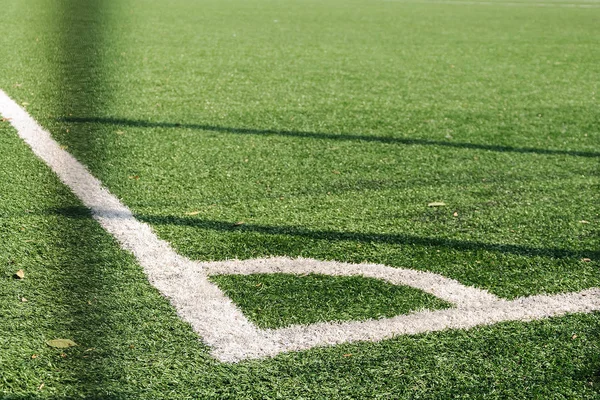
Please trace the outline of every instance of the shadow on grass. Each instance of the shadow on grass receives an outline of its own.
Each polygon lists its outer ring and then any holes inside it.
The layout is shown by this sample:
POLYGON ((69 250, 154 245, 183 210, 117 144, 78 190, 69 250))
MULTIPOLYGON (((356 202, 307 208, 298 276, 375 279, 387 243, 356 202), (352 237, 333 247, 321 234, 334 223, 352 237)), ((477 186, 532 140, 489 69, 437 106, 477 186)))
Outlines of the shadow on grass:
MULTIPOLYGON (((595 258, 600 257, 600 250, 574 250, 555 248, 539 248, 525 245, 499 244, 451 239, 426 237, 413 235, 389 233, 347 232, 328 230, 312 230, 290 226, 275 226, 248 224, 238 225, 231 222, 208 220, 203 220, 191 217, 145 215, 136 215, 136 218, 151 225, 175 225, 222 232, 247 232, 268 235, 278 235, 300 237, 315 240, 340 241, 349 241, 365 243, 380 243, 402 245, 415 245, 435 247, 441 247, 463 251, 475 251, 479 250, 524 256, 534 257, 538 256, 556 258, 580 258, 584 257, 595 258)), ((84 219, 89 218, 89 210, 82 206, 62 207, 48 209, 42 214, 47 215, 59 215, 72 219, 84 219)), ((113 218, 121 218, 116 213, 113 218)))
POLYGON ((111 239, 91 218, 90 212, 83 207, 73 206, 68 210, 79 210, 75 218, 57 212, 57 245, 60 249, 59 270, 53 271, 55 301, 63 303, 53 306, 58 311, 52 316, 55 320, 53 324, 57 336, 72 338, 79 346, 64 352, 68 357, 63 360, 56 356, 58 366, 72 375, 72 381, 67 380, 64 389, 75 397, 84 394, 86 398, 124 399, 126 397, 113 390, 114 381, 121 380, 124 372, 118 362, 124 358, 127 345, 119 334, 130 321, 123 320, 123 299, 119 297, 123 290, 119 271, 131 269, 127 257, 120 255, 111 239))
POLYGON ((357 134, 341 134, 295 131, 227 127, 199 124, 187 124, 168 122, 155 122, 139 120, 95 117, 68 117, 58 119, 63 122, 76 123, 104 124, 120 126, 158 128, 179 128, 247 135, 278 136, 317 139, 351 141, 393 144, 448 147, 453 148, 483 150, 498 152, 529 153, 548 155, 564 155, 595 158, 600 156, 600 152, 531 148, 458 142, 411 138, 401 138, 386 136, 365 135, 357 134))
POLYGON ((230 231, 249 232, 270 235, 281 235, 299 237, 315 240, 338 241, 349 241, 367 243, 382 243, 400 245, 415 245, 447 248, 462 251, 475 251, 479 250, 533 257, 539 256, 557 258, 579 258, 584 257, 597 258, 600 254, 599 250, 584 250, 578 251, 556 248, 539 248, 523 245, 499 244, 441 238, 424 237, 415 235, 399 234, 348 232, 344 232, 328 230, 310 230, 299 227, 255 225, 251 224, 236 225, 230 222, 195 219, 191 217, 136 215, 140 220, 155 225, 172 225, 187 226, 207 230, 226 232, 230 231))
MULTIPOLYGON (((119 270, 131 271, 131 258, 121 254, 111 237, 105 233, 91 217, 90 211, 82 206, 72 205, 63 208, 77 213, 77 219, 70 218, 70 212, 64 213, 51 209, 48 213, 52 221, 56 221, 54 245, 57 249, 57 261, 49 279, 53 287, 49 301, 55 311, 51 314, 54 336, 72 338, 79 346, 64 351, 65 357, 60 357, 57 350, 55 365, 59 366, 58 383, 54 389, 48 383, 45 391, 60 390, 62 397, 77 397, 111 399, 127 398, 114 389, 114 382, 122 379, 125 374, 120 363, 123 359, 125 345, 119 333, 128 322, 122 318, 123 310, 115 300, 123 290, 119 270)), ((56 114, 63 115, 78 113, 84 115, 95 115, 107 105, 111 96, 106 84, 106 62, 103 55, 106 44, 107 25, 111 24, 106 2, 96 1, 83 2, 75 0, 62 0, 50 9, 51 21, 47 21, 58 33, 57 48, 49 48, 55 82, 56 114)), ((82 136, 82 142, 87 150, 101 157, 105 151, 101 144, 93 140, 97 127, 87 127, 75 134, 82 136)), ((78 204, 71 194, 60 196, 62 202, 78 204)), ((56 192, 68 192, 63 187, 56 192)))

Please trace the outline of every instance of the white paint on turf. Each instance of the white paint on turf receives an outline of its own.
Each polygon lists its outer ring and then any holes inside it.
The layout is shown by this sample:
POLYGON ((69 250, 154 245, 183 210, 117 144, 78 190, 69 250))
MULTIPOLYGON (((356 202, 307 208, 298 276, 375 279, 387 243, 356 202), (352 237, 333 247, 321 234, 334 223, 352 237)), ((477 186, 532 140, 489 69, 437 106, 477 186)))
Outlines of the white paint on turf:
POLYGON ((43 128, 0 89, 0 114, 9 119, 18 134, 77 196, 106 231, 113 235, 123 248, 133 253, 154 286, 169 299, 182 319, 189 323, 192 327, 212 349, 212 354, 221 361, 234 362, 246 359, 273 356, 281 352, 303 350, 318 346, 358 341, 377 341, 403 334, 414 334, 454 328, 462 329, 512 320, 526 321, 577 312, 589 312, 600 310, 600 288, 589 289, 578 293, 533 296, 509 301, 500 299, 484 290, 465 286, 456 281, 437 274, 376 264, 355 264, 299 258, 293 259, 284 257, 212 262, 193 261, 176 254, 167 242, 158 238, 149 226, 135 219, 131 211, 106 189, 81 163, 59 146, 43 128), (249 274, 254 273, 285 273, 300 274, 315 273, 339 276, 357 275, 379 279, 395 284, 412 286, 453 303, 456 308, 434 311, 422 311, 379 320, 340 322, 327 322, 276 329, 260 329, 250 322, 222 291, 207 279, 210 274, 249 274))

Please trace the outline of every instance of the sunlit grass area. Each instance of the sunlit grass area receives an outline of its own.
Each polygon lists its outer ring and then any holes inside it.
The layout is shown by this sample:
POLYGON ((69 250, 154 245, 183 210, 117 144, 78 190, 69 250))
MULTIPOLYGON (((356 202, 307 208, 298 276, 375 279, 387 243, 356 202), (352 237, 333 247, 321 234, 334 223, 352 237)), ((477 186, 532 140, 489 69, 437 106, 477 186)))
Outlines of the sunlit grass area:
POLYGON ((420 310, 449 308, 450 304, 414 288, 389 284, 375 279, 355 276, 345 277, 336 277, 314 274, 299 276, 283 274, 256 274, 252 275, 227 275, 215 276, 210 278, 221 287, 228 297, 241 307, 257 326, 265 328, 274 328, 296 324, 306 324, 327 321, 378 319, 420 310))
MULTIPOLYGON (((119 198, 181 254, 197 260, 243 259, 275 255, 355 262, 368 262, 435 272, 508 299, 536 294, 569 292, 600 286, 599 146, 600 2, 500 2, 496 5, 406 1, 154 1, 128 0, 116 3, 36 0, 28 3, 0 1, 0 88, 21 104, 119 198)), ((1 121, 0 138, 0 397, 13 398, 462 398, 598 398, 600 362, 599 314, 569 316, 529 323, 504 323, 496 326, 316 349, 233 365, 215 362, 201 341, 148 282, 135 260, 93 221, 89 213, 18 138, 8 121, 1 121), (49 347, 45 341, 61 337, 72 339, 79 345, 62 351, 49 347), (13 276, 21 268, 25 279, 13 276)), ((361 279, 267 275, 214 278, 248 316, 264 328, 329 320, 379 318, 418 309, 448 306, 407 289, 361 279)))

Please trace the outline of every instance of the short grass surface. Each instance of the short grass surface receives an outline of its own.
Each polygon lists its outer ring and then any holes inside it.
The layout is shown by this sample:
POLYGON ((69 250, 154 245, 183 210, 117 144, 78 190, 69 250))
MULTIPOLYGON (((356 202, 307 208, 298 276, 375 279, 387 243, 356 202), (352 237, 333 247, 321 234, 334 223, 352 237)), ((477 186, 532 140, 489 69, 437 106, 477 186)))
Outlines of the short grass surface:
MULTIPOLYGON (((553 6, 473 5, 399 1, 188 1, 125 0, 113 3, 35 0, 27 3, 0 0, 0 87, 20 103, 136 213, 182 254, 201 261, 281 255, 355 262, 368 261, 435 272, 490 291, 504 298, 579 290, 600 285, 599 149, 600 9, 553 6), (432 201, 443 201, 446 207, 427 207, 432 201)), ((0 272, 0 394, 7 398, 454 398, 599 398, 599 314, 569 316, 529 323, 505 323, 490 327, 397 338, 379 343, 342 345, 231 365, 214 362, 198 338, 145 279, 140 267, 92 220, 87 212, 30 152, 5 121, 0 123, 0 272), (62 351, 49 348, 44 341, 58 337, 73 339, 79 346, 62 351), (12 278, 18 268, 26 271, 24 281, 12 278)), ((283 286, 287 277, 278 277, 272 284, 283 286)))
POLYGON ((340 277, 312 274, 302 276, 287 274, 254 274, 250 275, 219 275, 210 277, 242 310, 248 318, 261 328, 277 328, 297 324, 307 324, 328 321, 379 319, 426 309, 437 309, 448 308, 452 305, 420 290, 411 287, 395 285, 375 279, 356 276, 340 277))
POLYGON ((184 255, 201 260, 287 255, 355 262, 367 261, 432 271, 490 291, 504 298, 577 290, 600 285, 599 252, 598 106, 599 74, 597 9, 490 6, 374 1, 293 1, 257 0, 231 3, 178 1, 167 6, 160 2, 79 5, 69 0, 52 7, 40 0, 41 11, 34 13, 7 4, 18 22, 25 12, 30 25, 7 21, 7 45, 2 48, 2 86, 21 103, 142 219, 184 255), (436 200, 448 205, 437 209, 426 206, 436 200))
POLYGON ((4 399, 63 399, 67 398, 126 399, 147 399, 368 398, 563 398, 596 399, 600 392, 600 319, 598 314, 569 316, 528 323, 504 323, 490 327, 402 337, 377 343, 350 344, 281 355, 272 359, 229 364, 216 362, 188 326, 179 320, 168 303, 146 280, 139 266, 92 219, 82 206, 31 153, 11 129, 3 125, 0 129, 0 150, 5 156, 5 167, 0 172, 0 237, 4 249, 0 257, 0 393, 4 399), (78 345, 68 349, 52 349, 45 342, 57 338, 69 338, 78 345), (26 271, 24 279, 14 279, 14 272, 19 269, 26 271))

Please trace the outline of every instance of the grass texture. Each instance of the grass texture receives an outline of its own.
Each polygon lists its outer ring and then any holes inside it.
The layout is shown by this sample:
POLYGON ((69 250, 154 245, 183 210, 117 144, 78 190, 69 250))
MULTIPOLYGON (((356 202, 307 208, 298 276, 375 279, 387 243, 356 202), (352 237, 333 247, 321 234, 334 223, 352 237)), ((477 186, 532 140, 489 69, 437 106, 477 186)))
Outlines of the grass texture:
POLYGON ((427 309, 435 309, 450 308, 450 304, 420 290, 411 287, 394 285, 375 279, 355 276, 347 277, 337 277, 315 274, 300 276, 285 274, 255 274, 251 275, 218 275, 211 278, 246 314, 260 328, 277 328, 295 324, 308 324, 317 322, 374 319, 392 317, 396 315, 427 309))
MULTIPOLYGON (((200 261, 282 255, 354 262, 368 261, 435 272, 508 298, 600 286, 598 184, 600 39, 599 8, 538 7, 525 0, 520 6, 396 1, 172 1, 78 2, 74 0, 19 2, 0 1, 0 87, 20 103, 142 219, 183 254, 200 261), (443 201, 446 207, 427 207, 433 201, 443 201)), ((152 399, 165 398, 598 398, 600 394, 600 320, 598 314, 568 316, 530 323, 508 323, 465 331, 451 331, 318 349, 233 365, 214 362, 204 345, 145 278, 139 266, 91 218, 89 213, 23 145, 6 121, 0 124, 0 397, 11 399, 52 398, 152 399), (44 341, 61 337, 74 340, 79 346, 64 350, 51 349, 44 341), (25 270, 25 280, 12 277, 17 269, 25 270)), ((365 282, 339 282, 337 294, 321 291, 315 277, 263 276, 274 292, 252 295, 254 277, 216 277, 249 316, 260 307, 264 326, 328 319, 377 318, 397 296, 365 282), (316 296, 315 310, 303 310, 286 292, 316 296), (344 302, 355 288, 372 291, 367 303, 344 302), (260 305, 276 294, 287 314, 260 305), (341 306, 327 315, 327 303, 341 306)))

